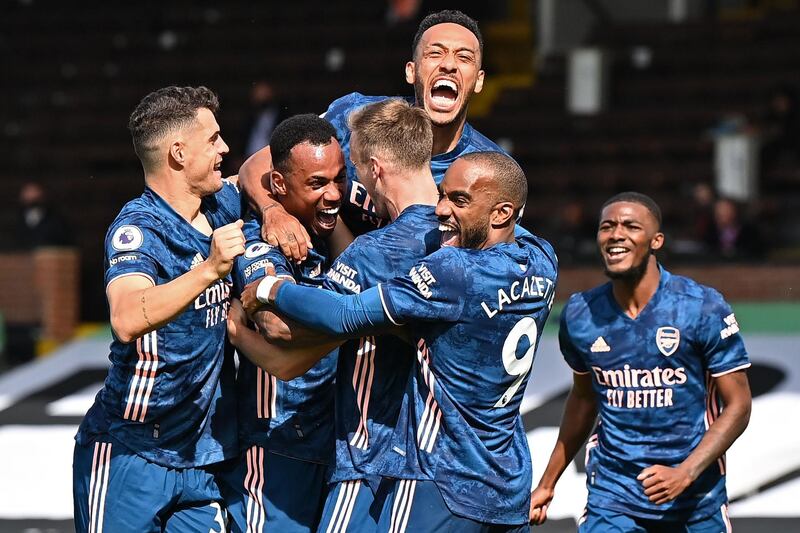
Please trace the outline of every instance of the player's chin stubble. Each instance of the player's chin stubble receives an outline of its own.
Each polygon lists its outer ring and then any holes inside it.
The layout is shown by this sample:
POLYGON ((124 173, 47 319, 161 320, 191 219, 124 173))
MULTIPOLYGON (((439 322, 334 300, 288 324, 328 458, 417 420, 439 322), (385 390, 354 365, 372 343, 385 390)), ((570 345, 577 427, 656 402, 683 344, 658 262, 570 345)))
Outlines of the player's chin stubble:
POLYGON ((646 271, 648 264, 650 255, 654 252, 651 248, 648 254, 643 258, 639 264, 635 265, 624 271, 610 271, 604 262, 604 272, 607 277, 612 280, 617 280, 631 282, 637 282, 642 279, 646 271))

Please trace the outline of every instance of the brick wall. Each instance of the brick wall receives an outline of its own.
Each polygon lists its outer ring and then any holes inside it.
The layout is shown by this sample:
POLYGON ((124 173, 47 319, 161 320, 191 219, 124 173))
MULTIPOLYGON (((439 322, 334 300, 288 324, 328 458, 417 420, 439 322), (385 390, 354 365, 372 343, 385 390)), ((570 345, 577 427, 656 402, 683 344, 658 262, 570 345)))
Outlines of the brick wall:
POLYGON ((78 313, 80 301, 79 281, 80 260, 78 250, 70 248, 42 248, 30 253, 0 254, 0 311, 8 324, 42 324, 42 339, 51 341, 64 341, 72 336, 79 319, 78 313))

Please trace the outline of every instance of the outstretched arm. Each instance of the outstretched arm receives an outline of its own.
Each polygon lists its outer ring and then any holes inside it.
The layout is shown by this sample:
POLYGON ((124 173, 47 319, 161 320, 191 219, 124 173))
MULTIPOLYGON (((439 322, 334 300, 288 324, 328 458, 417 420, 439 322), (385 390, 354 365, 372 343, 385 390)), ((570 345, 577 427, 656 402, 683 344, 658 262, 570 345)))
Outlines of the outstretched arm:
POLYGON ((655 504, 662 504, 673 500, 683 493, 711 463, 723 455, 731 445, 747 427, 751 410, 751 394, 747 377, 744 369, 715 378, 715 382, 725 407, 720 416, 711 425, 698 445, 681 464, 673 468, 662 465, 655 465, 645 468, 636 478, 642 482, 645 494, 655 504))
POLYGON ((270 149, 269 145, 249 157, 241 167, 238 174, 239 184, 251 208, 262 215, 262 236, 266 242, 273 246, 279 247, 284 255, 293 261, 301 261, 305 259, 309 248, 313 248, 308 233, 300 222, 294 217, 286 212, 282 205, 275 199, 269 187, 269 174, 273 169, 270 149))
POLYGON ((254 364, 281 380, 290 380, 305 373, 327 354, 341 344, 341 340, 331 339, 312 345, 308 344, 302 347, 286 346, 279 346, 269 343, 257 332, 248 327, 246 315, 239 300, 233 300, 229 311, 227 324, 229 336, 234 346, 254 364))
POLYGON ((553 497, 556 484, 566 468, 587 438, 594 425, 597 414, 597 406, 592 387, 590 374, 582 374, 574 373, 572 388, 568 396, 562 418, 558 437, 547 466, 538 485, 531 494, 530 519, 531 524, 540 525, 544 523, 547 517, 547 509, 553 497))

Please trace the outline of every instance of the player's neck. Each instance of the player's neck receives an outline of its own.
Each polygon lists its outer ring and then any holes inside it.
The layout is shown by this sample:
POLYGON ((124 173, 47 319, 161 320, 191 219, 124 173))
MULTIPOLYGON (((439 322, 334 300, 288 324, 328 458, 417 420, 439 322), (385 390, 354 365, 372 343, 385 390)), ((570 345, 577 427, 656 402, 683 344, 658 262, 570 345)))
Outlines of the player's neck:
POLYGON ((643 310, 655 294, 658 288, 660 280, 660 272, 655 256, 651 255, 648 259, 648 265, 642 277, 637 280, 619 279, 612 280, 612 291, 616 301, 624 313, 635 319, 643 310))
POLYGON ((157 173, 145 175, 145 181, 148 187, 161 197, 176 213, 190 223, 194 222, 200 213, 201 202, 201 198, 189 191, 186 185, 185 180, 177 179, 173 176, 164 176, 157 173))
POLYGON ((480 249, 487 249, 497 244, 504 243, 510 243, 515 241, 515 223, 511 223, 506 225, 495 227, 490 226, 486 240, 480 249))
POLYGON ((434 156, 452 151, 458 143, 461 137, 465 125, 466 115, 449 124, 441 126, 433 125, 433 144, 432 153, 434 156))
POLYGON ((413 205, 428 205, 435 206, 438 201, 438 191, 429 167, 427 166, 421 170, 416 170, 396 176, 393 182, 393 188, 386 197, 387 208, 390 218, 393 222, 404 210, 413 205))

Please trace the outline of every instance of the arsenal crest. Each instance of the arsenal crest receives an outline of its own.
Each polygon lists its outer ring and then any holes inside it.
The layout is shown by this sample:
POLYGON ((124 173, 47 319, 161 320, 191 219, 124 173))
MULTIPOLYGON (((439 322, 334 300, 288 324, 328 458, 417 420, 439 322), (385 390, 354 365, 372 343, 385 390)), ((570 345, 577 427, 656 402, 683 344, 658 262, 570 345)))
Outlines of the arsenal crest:
POLYGON ((664 356, 669 357, 677 350, 680 340, 680 331, 674 327, 661 327, 657 329, 656 338, 656 343, 659 350, 664 356))

